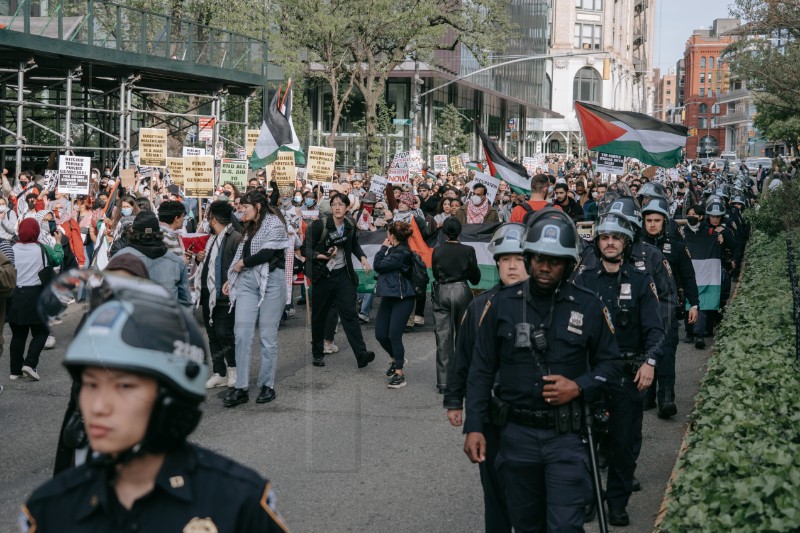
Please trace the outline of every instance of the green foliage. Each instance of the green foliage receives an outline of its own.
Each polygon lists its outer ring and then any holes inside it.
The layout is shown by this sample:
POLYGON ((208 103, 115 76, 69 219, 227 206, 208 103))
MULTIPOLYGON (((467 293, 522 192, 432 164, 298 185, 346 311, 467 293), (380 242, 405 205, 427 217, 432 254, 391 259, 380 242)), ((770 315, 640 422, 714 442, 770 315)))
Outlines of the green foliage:
POLYGON ((752 224, 754 228, 772 237, 776 236, 782 232, 800 228, 800 181, 796 179, 783 181, 779 190, 762 195, 756 208, 746 211, 745 215, 752 224))
POLYGON ((768 532, 800 531, 800 431, 800 368, 794 360, 794 325, 792 319, 792 301, 787 273, 785 234, 773 238, 754 230, 748 249, 743 279, 735 299, 727 307, 724 320, 716 338, 715 354, 710 360, 685 442, 686 450, 677 462, 675 476, 669 489, 666 513, 657 530, 666 532, 702 531, 707 532, 753 531, 768 532))
POLYGON ((438 119, 433 131, 432 149, 443 154, 457 154, 468 152, 470 148, 471 136, 468 132, 468 122, 454 105, 450 104, 437 113, 438 119))
POLYGON ((753 120, 753 125, 767 140, 781 142, 797 148, 800 143, 800 118, 793 106, 787 105, 772 95, 766 94, 755 94, 755 101, 757 113, 753 120))

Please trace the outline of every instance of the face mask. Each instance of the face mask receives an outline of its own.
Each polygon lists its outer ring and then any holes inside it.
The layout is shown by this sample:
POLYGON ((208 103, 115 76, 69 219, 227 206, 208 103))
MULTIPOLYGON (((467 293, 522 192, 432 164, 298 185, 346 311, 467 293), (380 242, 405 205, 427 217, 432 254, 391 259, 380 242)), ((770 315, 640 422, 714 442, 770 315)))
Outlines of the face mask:
POLYGON ((5 205, 0 205, 0 213, 4 213, 8 211, 8 207, 5 205))
POLYGON ((35 206, 36 200, 31 200, 27 202, 28 205, 31 209, 35 206))
POLYGON ((309 207, 309 208, 314 206, 315 202, 316 201, 312 198, 306 198, 305 203, 306 206, 309 207))
POLYGON ((679 189, 683 189, 685 186, 685 184, 681 183, 679 183, 678 187, 679 189))
POLYGON ((28 181, 20 181, 20 186, 24 188, 25 187, 28 185, 28 181))
POLYGON ((109 171, 105 171, 104 174, 104 176, 108 177, 111 176, 111 172, 109 171))
POLYGON ((597 192, 592 191, 594 192, 591 193, 592 199, 596 199, 598 195, 597 192))
POLYGON ((95 205, 96 205, 97 208, 104 208, 106 204, 106 201, 104 200, 98 200, 95 205))
POLYGON ((284 207, 288 207, 291 205, 292 199, 290 198, 282 198, 282 206, 284 207))
POLYGON ((688 216, 687 217, 687 222, 690 226, 694 226, 698 225, 700 219, 696 216, 690 216, 692 215, 688 216))
POLYGON ((302 202, 302 197, 300 196, 294 196, 293 201, 298 204, 302 202))
POLYGON ((548 189, 548 193, 552 193, 554 189, 554 186, 549 186, 548 189))
POLYGON ((478 204, 479 206, 482 202, 483 198, 479 196, 472 196, 471 199, 472 203, 477 206, 478 204))
POLYGON ((55 232, 57 226, 55 221, 51 220, 52 221, 48 221, 48 224, 49 230, 51 234, 55 232))
POLYGON ((132 208, 121 208, 121 214, 124 216, 130 216, 132 213, 132 208))
POLYGON ((364 205, 364 212, 371 214, 372 214, 374 207, 375 206, 369 205, 364 205))

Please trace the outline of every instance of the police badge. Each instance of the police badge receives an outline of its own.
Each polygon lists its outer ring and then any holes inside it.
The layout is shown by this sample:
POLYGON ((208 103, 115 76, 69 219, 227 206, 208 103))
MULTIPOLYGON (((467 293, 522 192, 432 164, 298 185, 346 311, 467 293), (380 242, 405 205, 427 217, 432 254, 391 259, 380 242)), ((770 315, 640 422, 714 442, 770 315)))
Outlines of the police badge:
POLYGON ((578 335, 582 335, 583 319, 584 317, 582 313, 572 310, 567 330, 578 335))

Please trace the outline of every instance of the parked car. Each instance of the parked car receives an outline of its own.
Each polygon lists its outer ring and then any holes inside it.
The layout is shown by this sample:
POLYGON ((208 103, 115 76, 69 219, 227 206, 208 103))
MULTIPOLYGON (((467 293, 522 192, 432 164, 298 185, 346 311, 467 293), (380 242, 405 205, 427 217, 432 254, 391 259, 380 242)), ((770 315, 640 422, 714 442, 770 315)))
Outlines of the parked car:
POLYGON ((753 177, 755 176, 758 170, 759 165, 763 166, 763 168, 770 169, 772 165, 772 161, 770 158, 762 157, 750 157, 745 160, 745 163, 748 168, 749 174, 753 177))

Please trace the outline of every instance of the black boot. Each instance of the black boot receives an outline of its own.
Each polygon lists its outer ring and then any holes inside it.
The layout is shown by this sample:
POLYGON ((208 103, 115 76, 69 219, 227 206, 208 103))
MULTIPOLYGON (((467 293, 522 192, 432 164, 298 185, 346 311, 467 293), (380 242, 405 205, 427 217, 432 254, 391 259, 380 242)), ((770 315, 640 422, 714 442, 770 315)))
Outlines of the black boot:
POLYGON ((226 407, 233 407, 238 405, 249 401, 249 397, 247 389, 237 389, 233 388, 223 400, 223 405, 226 407))
POLYGON ((662 403, 659 404, 658 417, 662 419, 668 419, 677 414, 677 409, 675 402, 674 389, 671 387, 665 389, 664 399, 662 403))

